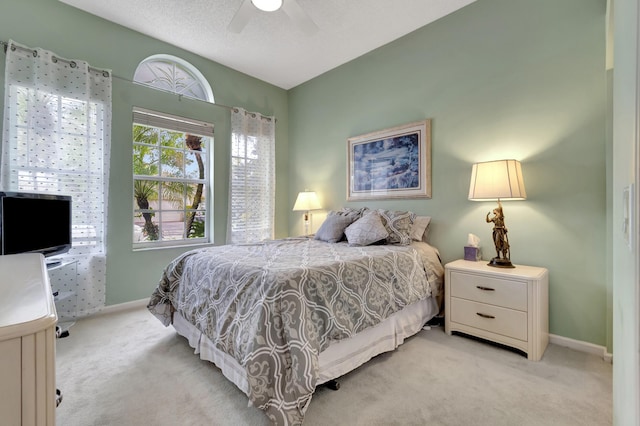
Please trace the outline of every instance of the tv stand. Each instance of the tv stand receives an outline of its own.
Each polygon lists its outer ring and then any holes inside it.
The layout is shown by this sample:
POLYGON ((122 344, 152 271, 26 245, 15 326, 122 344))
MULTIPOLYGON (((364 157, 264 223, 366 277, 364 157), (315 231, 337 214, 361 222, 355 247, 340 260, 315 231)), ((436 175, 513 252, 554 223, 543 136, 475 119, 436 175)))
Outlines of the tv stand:
POLYGON ((55 340, 57 316, 50 284, 43 255, 30 253, 0 256, 0 276, 11 277, 3 280, 3 294, 0 300, 0 375, 0 413, 2 413, 2 424, 18 425, 23 424, 55 425, 55 408, 61 395, 57 393, 55 379, 55 340))
POLYGON ((53 260, 51 261, 47 261, 46 263, 47 269, 51 269, 56 268, 62 265, 62 261, 60 260, 53 260))

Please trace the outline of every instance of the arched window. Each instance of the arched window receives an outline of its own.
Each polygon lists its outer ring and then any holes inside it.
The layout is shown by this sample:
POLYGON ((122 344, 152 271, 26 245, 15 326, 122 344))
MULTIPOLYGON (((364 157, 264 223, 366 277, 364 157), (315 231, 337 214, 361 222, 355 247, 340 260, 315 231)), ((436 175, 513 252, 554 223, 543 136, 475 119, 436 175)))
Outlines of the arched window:
POLYGON ((136 70, 133 78, 134 82, 152 87, 159 90, 168 91, 179 95, 215 103, 213 93, 211 87, 203 75, 192 65, 186 61, 174 56, 162 54, 153 55, 141 61, 136 70))
MULTIPOLYGON (((133 111, 133 179, 134 183, 133 218, 133 249, 139 249, 208 243, 212 242, 213 216, 207 213, 213 212, 211 192, 213 181, 211 166, 213 158, 213 124, 200 122, 189 117, 180 117, 135 107, 133 111)), ((133 78, 134 82, 178 95, 214 103, 213 91, 205 78, 193 65, 177 57, 161 54, 148 57, 139 64, 133 78)))

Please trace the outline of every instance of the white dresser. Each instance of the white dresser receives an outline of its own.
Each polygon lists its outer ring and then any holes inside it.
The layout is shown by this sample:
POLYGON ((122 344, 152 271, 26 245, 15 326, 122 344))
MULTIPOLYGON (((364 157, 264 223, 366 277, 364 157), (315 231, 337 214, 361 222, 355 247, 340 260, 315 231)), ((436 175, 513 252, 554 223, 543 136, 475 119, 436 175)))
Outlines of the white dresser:
POLYGON ((450 335, 454 332, 460 332, 516 348, 526 353, 529 360, 539 361, 548 345, 548 272, 545 268, 518 265, 514 268, 500 268, 488 266, 486 261, 475 261, 458 260, 445 265, 445 332, 450 335))
POLYGON ((55 425, 56 394, 55 377, 55 338, 57 317, 44 257, 39 254, 0 255, 0 424, 10 426, 55 425))

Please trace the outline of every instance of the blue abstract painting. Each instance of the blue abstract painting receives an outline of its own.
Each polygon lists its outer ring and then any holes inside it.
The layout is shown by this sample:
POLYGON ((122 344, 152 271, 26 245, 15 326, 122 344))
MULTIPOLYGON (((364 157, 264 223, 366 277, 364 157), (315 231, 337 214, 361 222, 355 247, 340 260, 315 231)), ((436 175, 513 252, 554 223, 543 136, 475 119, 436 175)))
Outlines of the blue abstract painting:
POLYGON ((396 137, 367 142, 354 145, 353 150, 353 175, 354 181, 353 190, 357 192, 362 191, 397 190, 415 189, 420 187, 420 178, 419 174, 420 164, 420 151, 419 136, 417 132, 396 137))

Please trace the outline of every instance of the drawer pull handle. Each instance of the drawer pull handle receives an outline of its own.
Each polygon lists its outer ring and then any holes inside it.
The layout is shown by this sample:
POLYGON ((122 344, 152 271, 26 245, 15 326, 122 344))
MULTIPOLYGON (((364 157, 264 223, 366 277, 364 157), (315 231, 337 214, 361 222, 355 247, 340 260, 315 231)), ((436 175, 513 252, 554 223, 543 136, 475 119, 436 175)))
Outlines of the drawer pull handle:
POLYGON ((486 291, 496 291, 494 290, 496 289, 487 287, 481 286, 476 286, 478 289, 486 291))
POLYGON ((481 313, 477 313, 477 315, 483 318, 491 319, 495 319, 495 316, 490 315, 481 313))

